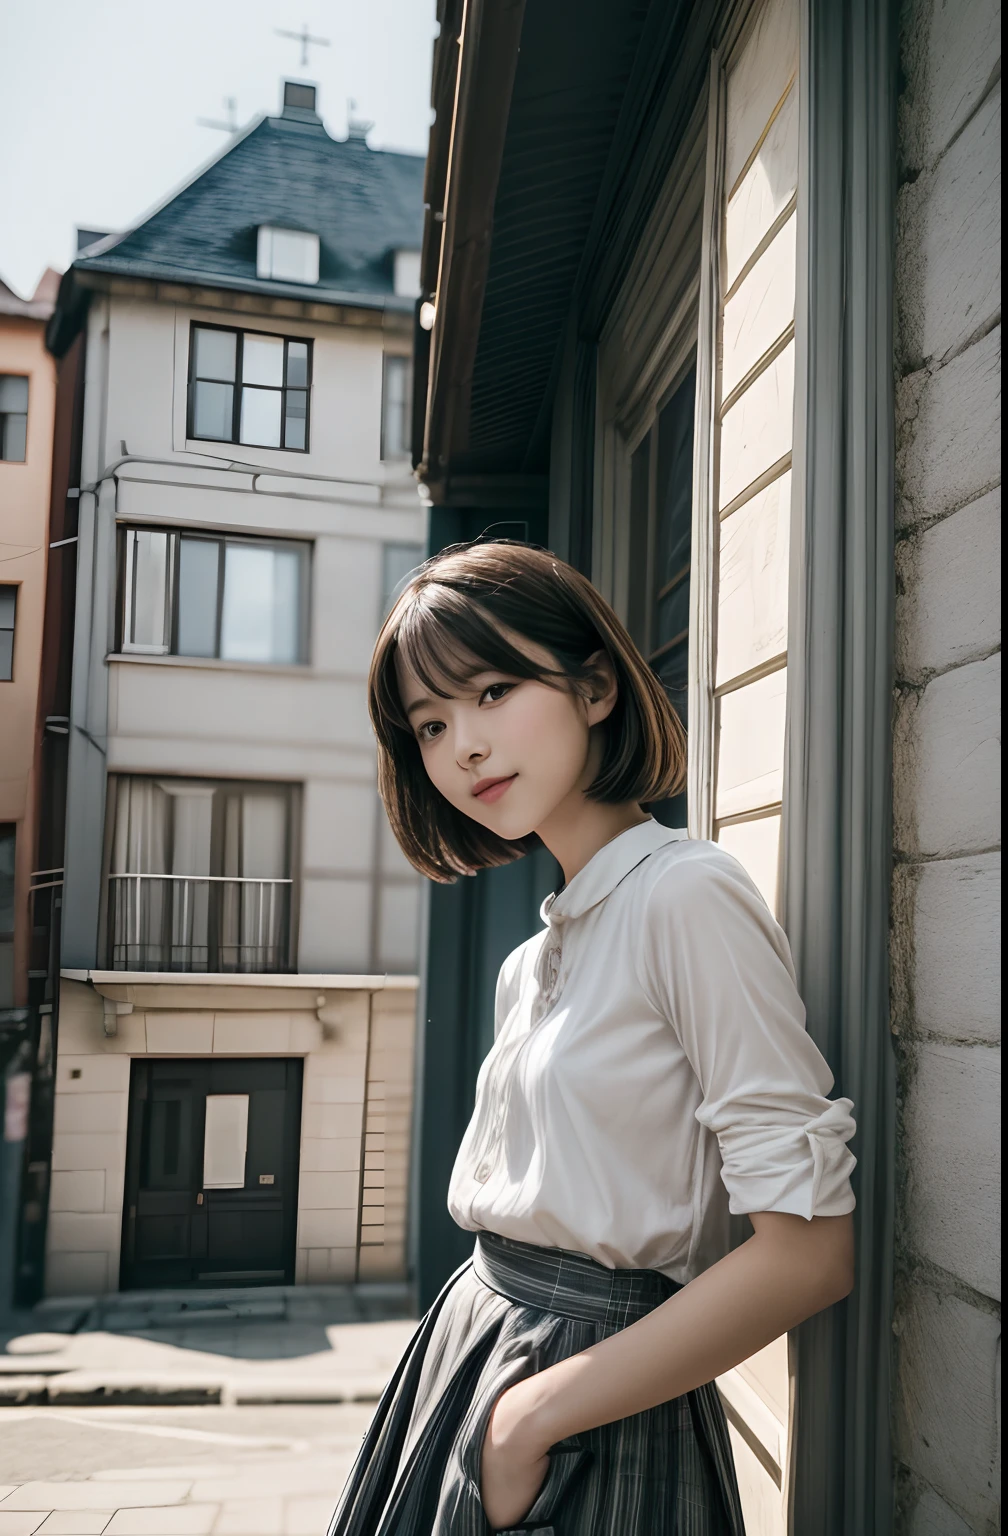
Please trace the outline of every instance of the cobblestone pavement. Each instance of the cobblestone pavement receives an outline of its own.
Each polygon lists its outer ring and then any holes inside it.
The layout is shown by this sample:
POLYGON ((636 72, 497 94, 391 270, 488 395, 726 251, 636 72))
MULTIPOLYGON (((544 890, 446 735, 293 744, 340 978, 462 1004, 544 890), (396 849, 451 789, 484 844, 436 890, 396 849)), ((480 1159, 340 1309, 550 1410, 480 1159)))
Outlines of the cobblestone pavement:
POLYGON ((327 1523, 373 1412, 373 1405, 351 1403, 231 1407, 105 1408, 28 1407, 0 1409, 0 1536, 196 1536, 325 1536, 327 1523))

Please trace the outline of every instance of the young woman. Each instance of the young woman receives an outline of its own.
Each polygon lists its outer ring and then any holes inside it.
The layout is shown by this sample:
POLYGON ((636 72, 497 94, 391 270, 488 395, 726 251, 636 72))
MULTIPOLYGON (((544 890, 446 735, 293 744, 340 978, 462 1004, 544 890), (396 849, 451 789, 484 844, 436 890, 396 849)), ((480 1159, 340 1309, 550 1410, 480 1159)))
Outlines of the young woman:
POLYGON ((806 1032, 786 938, 742 867, 721 849, 658 824, 645 809, 679 790, 685 771, 684 733, 661 688, 613 611, 579 573, 547 553, 508 543, 453 547, 422 566, 399 597, 379 636, 368 684, 384 804, 406 857, 430 879, 447 880, 519 857, 541 841, 559 860, 564 883, 542 906, 543 928, 504 962, 496 994, 496 1041, 479 1074, 475 1110, 457 1157, 448 1197, 453 1219, 476 1234, 474 1257, 452 1277, 422 1322, 380 1405, 329 1532, 333 1536, 471 1536, 518 1531, 568 1536, 743 1536, 728 1430, 713 1379, 852 1288, 851 1102, 828 1099, 832 1076, 806 1032), (728 1212, 749 1214, 754 1235, 729 1252, 728 1212))

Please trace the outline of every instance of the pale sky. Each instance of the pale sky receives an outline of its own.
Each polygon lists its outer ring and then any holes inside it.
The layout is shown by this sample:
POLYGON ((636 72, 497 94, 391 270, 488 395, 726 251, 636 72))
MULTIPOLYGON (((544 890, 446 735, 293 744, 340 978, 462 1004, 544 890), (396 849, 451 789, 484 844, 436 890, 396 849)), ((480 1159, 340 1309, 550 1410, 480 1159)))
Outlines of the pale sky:
POLYGON ((224 97, 236 97, 239 126, 264 111, 278 112, 283 77, 317 82, 319 110, 334 137, 345 136, 348 97, 357 101, 356 115, 374 122, 370 145, 426 153, 430 115, 430 80, 435 0, 154 0, 0 0, 0 276, 21 295, 29 295, 47 264, 62 271, 74 257, 74 227, 127 228, 224 145, 227 134, 197 125, 197 118, 225 119, 224 97), (312 34, 330 39, 330 46, 311 48, 308 67, 301 66, 300 43, 274 36, 276 27, 299 31, 306 21, 312 34))

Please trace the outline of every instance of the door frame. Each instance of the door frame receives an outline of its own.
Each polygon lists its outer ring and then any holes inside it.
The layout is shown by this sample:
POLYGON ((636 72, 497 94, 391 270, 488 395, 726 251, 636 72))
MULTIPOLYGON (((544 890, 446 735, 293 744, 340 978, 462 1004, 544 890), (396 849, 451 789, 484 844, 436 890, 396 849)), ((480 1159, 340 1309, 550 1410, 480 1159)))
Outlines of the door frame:
MULTIPOLYGON (((149 1090, 151 1067, 165 1063, 182 1071, 200 1069, 205 1075, 206 1087, 195 1110, 192 1132, 195 1146, 199 1147, 205 1134, 205 1105, 214 1069, 247 1062, 276 1061, 294 1068, 295 1082, 285 1089, 293 1112, 285 1117, 283 1148, 285 1198, 283 1202, 283 1280, 229 1279, 227 1271, 218 1279, 209 1274, 169 1285, 169 1289, 204 1289, 230 1285, 294 1284, 295 1276, 300 1167, 301 1126, 304 1086, 304 1059, 299 1056, 155 1056, 131 1057, 129 1087, 119 1272, 120 1291, 149 1288, 135 1283, 132 1273, 136 1266, 135 1241, 136 1198, 139 1189, 144 1107, 148 1097, 135 1089, 142 1074, 149 1090)), ((204 1225, 210 1212, 204 1207, 204 1225)), ((202 1163, 198 1168, 202 1185, 202 1163)))

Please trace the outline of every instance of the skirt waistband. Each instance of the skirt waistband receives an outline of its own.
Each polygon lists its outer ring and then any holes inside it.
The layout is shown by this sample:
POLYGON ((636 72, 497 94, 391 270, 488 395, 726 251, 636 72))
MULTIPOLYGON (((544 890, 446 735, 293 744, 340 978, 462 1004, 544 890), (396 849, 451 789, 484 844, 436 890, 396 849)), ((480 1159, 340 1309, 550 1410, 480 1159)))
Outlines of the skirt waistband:
POLYGON ((479 1232, 473 1259, 473 1272, 489 1288, 517 1304, 577 1320, 620 1329, 641 1318, 682 1288, 660 1272, 647 1269, 611 1269, 583 1254, 522 1243, 488 1232, 479 1232))

